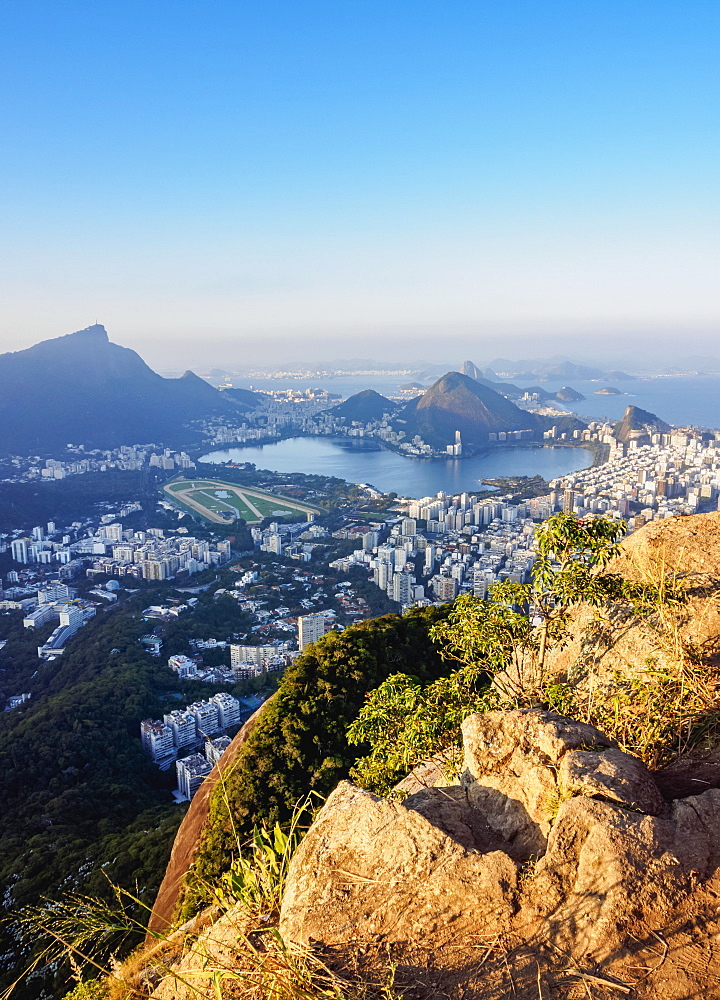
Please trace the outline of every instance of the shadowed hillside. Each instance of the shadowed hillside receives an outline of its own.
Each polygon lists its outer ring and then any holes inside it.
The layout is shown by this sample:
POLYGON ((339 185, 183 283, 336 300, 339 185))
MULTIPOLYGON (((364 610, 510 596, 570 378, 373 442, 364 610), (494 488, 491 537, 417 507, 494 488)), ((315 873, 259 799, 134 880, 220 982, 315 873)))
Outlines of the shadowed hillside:
POLYGON ((73 443, 92 448, 110 448, 129 443, 185 443, 193 436, 182 428, 191 420, 215 415, 228 417, 248 408, 245 401, 240 403, 221 393, 189 370, 179 379, 166 379, 154 372, 134 351, 111 343, 104 326, 97 324, 78 332, 39 343, 26 350, 0 355, 0 451, 12 453, 43 452, 73 443))

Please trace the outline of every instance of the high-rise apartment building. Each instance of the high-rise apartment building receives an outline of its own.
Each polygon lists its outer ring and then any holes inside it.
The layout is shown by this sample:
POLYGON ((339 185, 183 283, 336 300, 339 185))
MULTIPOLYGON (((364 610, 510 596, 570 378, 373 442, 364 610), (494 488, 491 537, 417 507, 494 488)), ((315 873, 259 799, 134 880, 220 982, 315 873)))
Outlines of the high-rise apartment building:
POLYGON ((455 578, 442 575, 438 575, 433 578, 431 582, 432 588, 437 598, 441 601, 448 601, 453 600, 457 595, 458 582, 455 578))
POLYGON ((152 756, 153 761, 158 762, 172 758, 175 753, 175 746, 172 728, 164 723, 157 720, 148 719, 141 721, 141 738, 143 746, 152 756))
POLYGON ((196 724, 196 730, 198 735, 209 735, 219 731, 220 727, 218 707, 216 703, 211 700, 207 702, 203 700, 192 704, 187 707, 187 711, 194 716, 196 724))
POLYGON ((211 701, 217 705, 219 726, 223 730, 240 724, 240 706, 238 700, 225 692, 220 692, 212 697, 211 701))
POLYGON ((191 713, 181 710, 173 710, 172 712, 165 714, 163 718, 164 724, 172 729, 174 746, 180 748, 193 744, 197 738, 195 718, 191 713))
POLYGON ((12 559, 16 562, 26 564, 29 562, 29 552, 28 548, 29 540, 28 538, 19 538, 21 539, 16 539, 11 542, 11 551, 12 559))
POLYGON ((413 603, 414 597, 414 588, 415 578, 409 573, 403 572, 393 574, 393 588, 392 599, 403 606, 407 606, 413 603))
POLYGON ((179 791, 186 799, 192 799, 197 790, 212 769, 211 763, 201 754, 194 754, 176 762, 176 771, 179 791))
POLYGON ((329 629, 329 619, 323 611, 319 613, 298 617, 298 641, 301 652, 310 644, 320 639, 329 629))

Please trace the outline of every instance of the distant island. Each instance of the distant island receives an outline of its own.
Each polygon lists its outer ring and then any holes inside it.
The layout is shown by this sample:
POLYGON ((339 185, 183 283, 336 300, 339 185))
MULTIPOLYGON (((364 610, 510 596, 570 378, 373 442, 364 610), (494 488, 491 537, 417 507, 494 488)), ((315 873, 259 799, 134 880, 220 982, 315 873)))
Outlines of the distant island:
POLYGON ((595 394, 602 395, 623 395, 624 393, 620 390, 614 387, 606 387, 595 391, 595 394))

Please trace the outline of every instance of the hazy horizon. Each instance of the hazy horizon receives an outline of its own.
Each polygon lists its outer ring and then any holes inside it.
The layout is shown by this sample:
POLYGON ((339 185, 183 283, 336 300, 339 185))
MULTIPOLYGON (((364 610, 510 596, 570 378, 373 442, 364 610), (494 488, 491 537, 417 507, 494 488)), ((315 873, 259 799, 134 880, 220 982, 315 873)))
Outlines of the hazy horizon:
MULTIPOLYGON (((720 359, 720 348, 711 337, 693 339, 689 332, 629 330, 616 338, 610 337, 600 328, 593 328, 584 336, 577 333, 556 334, 543 330, 534 335, 511 329, 504 334, 480 334, 443 328, 431 331, 426 328, 382 331, 374 336, 347 329, 335 335, 284 336, 279 332, 270 341, 260 333, 256 337, 190 338, 184 343, 175 338, 170 345, 166 339, 151 336, 124 337, 98 317, 113 343, 135 350, 149 366, 161 372, 181 372, 185 370, 236 369, 251 367, 296 369, 304 365, 311 367, 363 359, 415 369, 427 365, 458 366, 467 359, 483 367, 498 358, 514 361, 526 359, 547 359, 557 356, 576 362, 608 369, 619 368, 653 371, 669 366, 681 367, 686 360, 696 358, 720 359)), ((36 338, 13 338, 11 343, 3 344, 4 352, 23 350, 42 340, 54 339, 85 328, 81 326, 73 330, 54 331, 36 338)))

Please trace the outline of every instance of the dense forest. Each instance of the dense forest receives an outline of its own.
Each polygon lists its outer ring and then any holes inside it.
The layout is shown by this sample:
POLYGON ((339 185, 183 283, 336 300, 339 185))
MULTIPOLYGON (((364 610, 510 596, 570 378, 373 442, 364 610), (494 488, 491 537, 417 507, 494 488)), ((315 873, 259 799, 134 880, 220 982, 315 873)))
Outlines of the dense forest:
MULTIPOLYGON (((146 653, 137 639, 153 626, 139 615, 144 606, 167 595, 168 586, 121 599, 121 606, 103 610, 83 628, 62 658, 45 664, 32 654, 46 630, 23 630, 19 611, 0 615, 0 633, 8 641, 0 656, 0 686, 6 694, 28 691, 32 698, 18 709, 0 714, 0 891, 10 915, 19 908, 72 890, 107 897, 110 879, 136 893, 143 902, 151 903, 163 874, 174 834, 186 808, 173 802, 174 770, 160 772, 143 752, 139 738, 139 721, 224 689, 221 685, 179 679, 165 662, 146 653)), ((167 651, 189 651, 188 637, 230 636, 246 622, 234 599, 202 593, 193 612, 161 626, 167 651)), ((13 956, 4 970, 5 979, 19 959, 11 925, 0 925, 0 952, 13 956)), ((16 996, 31 997, 38 995, 43 983, 38 979, 26 984, 16 996)))

